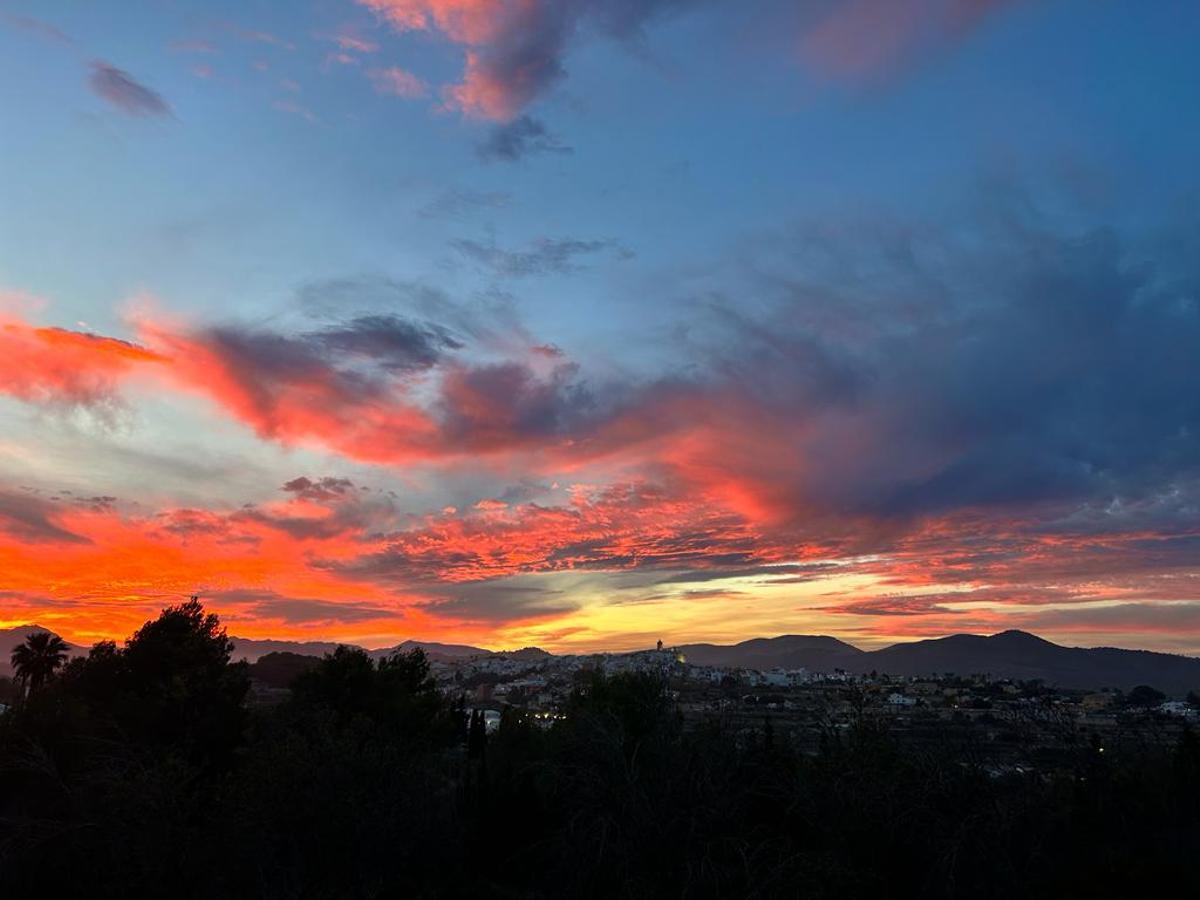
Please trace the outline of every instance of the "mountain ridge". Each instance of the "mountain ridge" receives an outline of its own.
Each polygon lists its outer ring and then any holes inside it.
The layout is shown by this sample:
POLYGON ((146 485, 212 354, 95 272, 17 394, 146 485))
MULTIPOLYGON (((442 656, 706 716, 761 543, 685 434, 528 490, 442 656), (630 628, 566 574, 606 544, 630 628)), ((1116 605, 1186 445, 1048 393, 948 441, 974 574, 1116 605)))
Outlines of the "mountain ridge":
MULTIPOLYGON (((825 673, 840 670, 856 674, 879 673, 905 677, 951 673, 962 675, 986 674, 994 677, 1027 680, 1037 679, 1058 687, 1086 689, 1114 687, 1126 690, 1143 683, 1176 696, 1200 689, 1200 657, 1113 647, 1067 647, 1028 632, 1012 629, 990 635, 963 633, 890 645, 876 650, 864 650, 832 636, 793 634, 755 638, 729 645, 697 643, 674 646, 689 663, 727 668, 784 669, 802 668, 825 673)), ((420 647, 434 660, 453 661, 478 656, 510 655, 531 661, 555 656, 540 648, 528 647, 513 651, 493 651, 469 645, 407 640, 393 646, 366 650, 374 659, 420 647)), ((234 658, 255 662, 271 652, 318 656, 334 651, 339 643, 318 641, 303 642, 234 638, 234 658)), ((0 674, 8 674, 10 651, 31 632, 51 630, 33 624, 0 630, 0 674)), ((72 646, 72 655, 84 652, 84 648, 72 646)))

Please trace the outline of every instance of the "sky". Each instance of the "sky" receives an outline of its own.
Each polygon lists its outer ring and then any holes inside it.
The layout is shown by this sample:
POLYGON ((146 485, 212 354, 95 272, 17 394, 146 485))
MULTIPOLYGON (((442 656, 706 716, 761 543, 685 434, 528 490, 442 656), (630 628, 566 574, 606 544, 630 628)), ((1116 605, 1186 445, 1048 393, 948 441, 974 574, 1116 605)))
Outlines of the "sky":
POLYGON ((80 643, 125 636, 161 608, 197 593, 236 636, 387 645, 406 638, 571 652, 802 633, 833 634, 865 648, 954 633, 1027 629, 1064 644, 1200 652, 1200 7, 1188 0, 246 0, 144 0, 138 3, 0 0, 0 628, 34 621, 80 643))

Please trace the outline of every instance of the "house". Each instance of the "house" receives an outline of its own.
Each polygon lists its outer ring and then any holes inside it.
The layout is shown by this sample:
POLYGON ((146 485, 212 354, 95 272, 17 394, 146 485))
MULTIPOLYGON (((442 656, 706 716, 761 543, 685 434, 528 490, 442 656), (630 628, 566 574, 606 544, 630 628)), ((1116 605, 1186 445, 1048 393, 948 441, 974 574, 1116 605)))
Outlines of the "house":
POLYGON ((1167 715, 1175 716, 1191 720, 1200 719, 1200 711, 1192 707, 1188 702, 1180 700, 1168 700, 1159 705, 1158 711, 1167 715))

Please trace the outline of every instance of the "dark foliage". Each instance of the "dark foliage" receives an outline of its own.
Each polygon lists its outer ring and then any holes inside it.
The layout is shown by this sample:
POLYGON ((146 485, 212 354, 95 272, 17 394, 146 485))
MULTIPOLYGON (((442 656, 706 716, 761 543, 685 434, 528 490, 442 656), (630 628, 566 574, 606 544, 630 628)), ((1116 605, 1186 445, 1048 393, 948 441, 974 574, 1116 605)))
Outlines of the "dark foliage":
POLYGON ((279 651, 266 654, 249 666, 249 674, 253 680, 273 688, 288 688, 301 675, 313 668, 319 661, 316 657, 285 651, 279 651))
POLYGON ((29 692, 34 693, 62 667, 67 660, 69 647, 61 638, 48 632, 40 631, 29 635, 23 642, 13 649, 11 656, 11 665, 18 680, 26 684, 29 692))
POLYGON ((1171 889, 1172 895, 1195 896, 1200 887, 1200 740, 1187 731, 1177 747, 1104 754, 1090 745, 1052 772, 996 774, 953 750, 920 753, 902 747, 867 717, 828 734, 815 754, 798 753, 767 719, 756 733, 730 733, 719 725, 685 728, 658 677, 583 675, 561 718, 551 726, 511 707, 489 735, 482 715, 438 693, 421 650, 374 662, 363 652, 342 647, 296 676, 290 701, 246 713, 246 667, 229 662, 229 645, 216 620, 194 603, 167 610, 120 647, 101 643, 0 719, 0 896, 32 896, 48 883, 65 895, 224 897, 982 897, 1127 896, 1171 889))

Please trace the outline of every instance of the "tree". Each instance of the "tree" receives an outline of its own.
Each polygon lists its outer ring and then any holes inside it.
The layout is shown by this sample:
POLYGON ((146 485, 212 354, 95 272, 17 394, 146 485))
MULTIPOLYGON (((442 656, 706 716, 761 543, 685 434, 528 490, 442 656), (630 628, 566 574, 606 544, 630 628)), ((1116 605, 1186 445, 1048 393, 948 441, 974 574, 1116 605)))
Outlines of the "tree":
POLYGON ((357 647, 339 645, 332 653, 327 654, 292 683, 293 698, 301 705, 326 707, 345 720, 369 713, 375 701, 375 669, 372 661, 365 651, 357 647))
POLYGON ((18 678, 27 685, 30 694, 35 693, 67 661, 69 646, 59 636, 43 631, 28 635, 23 643, 14 648, 11 655, 11 663, 18 678))
POLYGON ((1124 700, 1127 707, 1146 708, 1157 706, 1165 700, 1165 694, 1147 685, 1138 685, 1131 690, 1124 700))
POLYGON ((460 726, 432 677, 428 660, 421 649, 394 653, 376 662, 360 647, 339 646, 292 682, 292 695, 297 707, 311 710, 320 707, 332 712, 341 725, 369 722, 396 737, 411 738, 429 738, 451 742, 456 741, 460 726))
POLYGON ((245 716, 243 703, 250 686, 246 663, 231 663, 233 645, 216 615, 206 612, 196 596, 185 603, 164 609, 158 618, 143 625, 114 658, 121 685, 134 702, 123 706, 126 720, 149 743, 178 747, 198 762, 212 762, 226 758, 241 739, 245 716))

